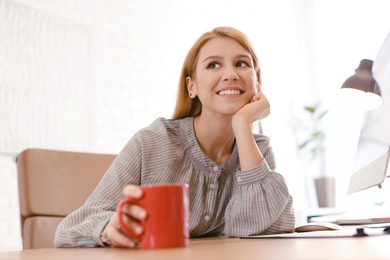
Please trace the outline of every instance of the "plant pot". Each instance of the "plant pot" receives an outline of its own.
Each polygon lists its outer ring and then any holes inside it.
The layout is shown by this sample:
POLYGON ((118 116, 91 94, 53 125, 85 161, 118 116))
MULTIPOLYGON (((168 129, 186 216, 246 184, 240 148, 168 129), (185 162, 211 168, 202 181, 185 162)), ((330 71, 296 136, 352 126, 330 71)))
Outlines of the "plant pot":
POLYGON ((324 177, 322 178, 318 178, 314 180, 316 189, 318 204, 319 207, 335 207, 335 178, 328 177, 324 177))

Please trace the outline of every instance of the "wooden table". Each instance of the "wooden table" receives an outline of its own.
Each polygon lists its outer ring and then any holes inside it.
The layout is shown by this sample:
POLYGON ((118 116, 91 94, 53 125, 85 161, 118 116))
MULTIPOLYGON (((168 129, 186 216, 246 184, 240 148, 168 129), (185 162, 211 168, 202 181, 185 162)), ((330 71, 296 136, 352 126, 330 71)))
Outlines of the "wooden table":
POLYGON ((81 259, 92 259, 96 260, 103 259, 107 260, 116 259, 151 259, 166 260, 182 259, 180 260, 191 259, 201 260, 208 259, 236 260, 245 259, 287 259, 291 260, 296 259, 300 260, 305 259, 315 260, 320 259, 390 259, 390 235, 383 235, 385 236, 349 238, 330 238, 310 239, 306 238, 296 239, 251 239, 229 238, 222 237, 216 238, 209 238, 191 239, 189 247, 181 248, 150 250, 110 248, 66 248, 57 249, 53 248, 25 250, 21 251, 0 252, 0 259, 48 259, 52 260, 59 259, 70 259, 74 260, 81 259))

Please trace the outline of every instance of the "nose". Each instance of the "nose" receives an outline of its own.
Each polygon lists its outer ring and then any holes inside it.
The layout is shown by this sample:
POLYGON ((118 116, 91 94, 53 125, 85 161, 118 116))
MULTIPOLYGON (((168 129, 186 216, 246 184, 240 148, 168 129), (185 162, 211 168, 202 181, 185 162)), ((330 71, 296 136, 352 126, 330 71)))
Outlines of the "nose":
POLYGON ((238 74, 237 74, 234 66, 229 66, 225 67, 223 78, 223 81, 235 81, 239 79, 239 78, 238 74))

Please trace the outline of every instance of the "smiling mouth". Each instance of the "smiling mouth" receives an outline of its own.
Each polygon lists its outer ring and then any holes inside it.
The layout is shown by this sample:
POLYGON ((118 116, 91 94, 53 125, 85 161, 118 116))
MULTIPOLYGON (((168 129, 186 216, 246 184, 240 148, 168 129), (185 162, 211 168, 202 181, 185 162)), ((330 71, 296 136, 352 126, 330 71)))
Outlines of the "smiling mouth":
POLYGON ((239 95, 243 93, 243 91, 237 90, 224 90, 220 91, 216 94, 221 95, 239 95))

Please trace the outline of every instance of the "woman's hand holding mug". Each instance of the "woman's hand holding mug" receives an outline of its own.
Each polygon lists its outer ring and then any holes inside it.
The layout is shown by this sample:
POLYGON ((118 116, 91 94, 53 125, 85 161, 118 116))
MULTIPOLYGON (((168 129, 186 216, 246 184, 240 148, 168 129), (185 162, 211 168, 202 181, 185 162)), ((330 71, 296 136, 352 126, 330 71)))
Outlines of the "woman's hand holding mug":
MULTIPOLYGON (((137 238, 124 233, 121 229, 119 221, 118 213, 114 213, 111 218, 109 222, 102 233, 101 239, 103 243, 107 244, 114 247, 116 246, 121 247, 127 247, 131 248, 135 246, 137 238)), ((147 215, 147 211, 143 208, 137 205, 133 204, 125 204, 122 209, 122 219, 128 228, 132 230, 137 237, 143 233, 143 228, 140 222, 146 219, 147 215)), ((127 185, 123 190, 123 194, 126 199, 130 198, 133 199, 138 200, 142 198, 144 194, 143 190, 139 186, 133 185, 127 185)))
POLYGON ((102 242, 106 243, 113 246, 128 247, 134 247, 138 239, 140 249, 146 249, 180 247, 186 247, 189 243, 189 190, 188 185, 174 184, 163 184, 161 185, 133 186, 134 185, 126 186, 123 192, 126 197, 117 205, 117 212, 113 214, 102 235, 102 242))

